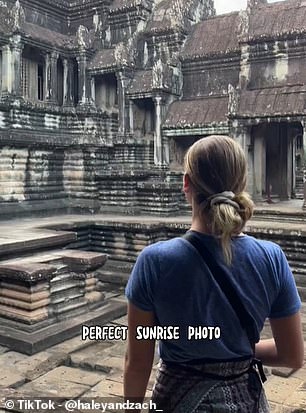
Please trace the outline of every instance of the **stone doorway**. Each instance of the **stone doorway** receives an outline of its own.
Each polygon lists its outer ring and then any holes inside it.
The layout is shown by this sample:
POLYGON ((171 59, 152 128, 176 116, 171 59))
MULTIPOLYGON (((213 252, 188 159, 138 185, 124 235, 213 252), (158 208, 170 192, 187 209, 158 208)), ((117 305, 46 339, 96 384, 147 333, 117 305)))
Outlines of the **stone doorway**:
POLYGON ((266 124, 261 124, 253 127, 251 132, 253 147, 254 173, 254 192, 253 196, 255 200, 266 200, 271 202, 273 199, 286 200, 295 197, 296 187, 296 138, 303 133, 302 125, 297 122, 273 122, 266 124))

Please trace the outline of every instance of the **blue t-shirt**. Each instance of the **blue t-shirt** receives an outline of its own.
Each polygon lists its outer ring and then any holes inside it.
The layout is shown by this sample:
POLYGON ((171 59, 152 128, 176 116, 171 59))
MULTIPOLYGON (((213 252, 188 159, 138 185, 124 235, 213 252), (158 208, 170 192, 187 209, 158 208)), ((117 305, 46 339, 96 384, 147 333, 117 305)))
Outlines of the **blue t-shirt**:
MULTIPOLYGON (((165 361, 184 362, 200 359, 228 360, 248 356, 252 353, 248 338, 241 326, 238 317, 198 252, 188 241, 182 238, 176 238, 156 243, 144 248, 136 262, 126 288, 126 297, 141 310, 154 312, 159 326, 179 326, 179 340, 161 340, 159 344, 160 357, 165 361), (187 339, 191 327, 196 327, 199 334, 207 338, 197 339, 187 339), (207 335, 208 327, 213 334, 213 339, 207 335), (217 334, 219 328, 221 338, 216 338, 217 334)), ((300 309, 301 303, 293 276, 283 251, 277 244, 267 241, 258 240, 250 236, 244 235, 232 239, 233 260, 231 265, 232 277, 231 281, 246 308, 255 320, 258 334, 258 340, 266 318, 279 318, 293 315, 300 309)), ((221 265, 225 265, 219 241, 212 236, 193 231, 206 245, 221 265)))

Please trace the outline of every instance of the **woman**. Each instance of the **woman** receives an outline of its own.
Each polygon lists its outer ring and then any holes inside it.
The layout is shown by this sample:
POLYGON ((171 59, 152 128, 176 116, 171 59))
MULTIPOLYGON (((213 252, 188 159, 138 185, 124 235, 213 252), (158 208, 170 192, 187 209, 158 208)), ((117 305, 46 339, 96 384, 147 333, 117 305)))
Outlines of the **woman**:
POLYGON ((257 240, 240 232, 252 214, 254 205, 245 190, 247 173, 245 155, 239 144, 229 137, 212 136, 198 140, 186 153, 183 189, 192 209, 192 222, 189 234, 196 238, 226 274, 241 303, 252 319, 254 330, 253 340, 242 325, 239 315, 220 286, 208 263, 203 260, 201 253, 187 239, 179 238, 156 243, 145 248, 138 258, 127 286, 129 338, 125 364, 124 389, 126 400, 140 400, 144 397, 153 362, 155 340, 137 340, 138 326, 176 326, 179 330, 179 338, 175 340, 170 328, 158 345, 161 360, 152 398, 165 413, 218 412, 265 413, 269 410, 258 374, 252 363, 253 355, 267 365, 300 368, 303 362, 304 350, 300 314, 300 301, 292 274, 285 257, 279 246, 271 242, 257 240), (270 319, 274 339, 258 340, 266 318, 270 319))

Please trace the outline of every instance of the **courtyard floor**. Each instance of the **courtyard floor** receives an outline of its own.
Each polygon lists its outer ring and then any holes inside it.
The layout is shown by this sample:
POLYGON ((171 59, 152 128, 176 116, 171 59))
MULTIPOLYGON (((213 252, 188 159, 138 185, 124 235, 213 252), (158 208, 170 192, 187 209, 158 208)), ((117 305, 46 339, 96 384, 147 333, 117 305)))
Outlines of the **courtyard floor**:
MULTIPOLYGON (((42 412, 42 408, 37 409, 17 400, 36 400, 42 398, 59 401, 67 399, 81 400, 98 398, 102 401, 107 401, 111 402, 122 397, 123 361, 126 346, 126 342, 121 340, 113 341, 82 341, 81 337, 77 336, 31 356, 12 351, 0 345, 0 412, 15 411, 19 412, 32 411, 42 412), (10 400, 14 405, 14 409, 5 409, 6 404, 10 400)), ((13 250, 20 249, 27 243, 38 243, 40 238, 49 237, 51 244, 55 231, 45 230, 41 227, 88 221, 110 221, 139 222, 173 222, 182 223, 189 222, 188 217, 168 218, 136 217, 121 217, 109 215, 96 215, 92 216, 72 215, 66 216, 43 218, 29 218, 0 222, 0 252, 2 256, 13 250)), ((286 369, 267 369, 268 379, 264 386, 271 406, 271 411, 277 413, 306 412, 306 363, 299 371, 293 371, 286 369)), ((264 204, 258 205, 257 209, 279 211, 287 213, 301 214, 302 201, 291 201, 287 203, 268 205, 264 204)), ((273 226, 286 227, 287 229, 306 233, 306 220, 305 222, 273 223, 273 226)), ((119 300, 124 300, 123 288, 109 284, 107 296, 111 298, 115 297, 119 300)), ((147 396, 150 396, 158 361, 157 355, 149 384, 147 396)), ((119 326, 127 326, 127 320, 125 316, 114 320, 108 325, 119 326)), ((102 410, 82 409, 79 404, 73 411, 93 412, 102 410)), ((263 333, 263 337, 269 337, 270 333, 267 327, 263 333)), ((69 410, 62 407, 55 410, 59 412, 65 412, 69 410)), ((305 303, 303 309, 303 320, 306 324, 305 303)), ((271 222, 260 222, 264 226, 271 226, 271 222)), ((256 225, 255 219, 251 225, 256 225)), ((51 409, 46 411, 55 411, 51 409)))

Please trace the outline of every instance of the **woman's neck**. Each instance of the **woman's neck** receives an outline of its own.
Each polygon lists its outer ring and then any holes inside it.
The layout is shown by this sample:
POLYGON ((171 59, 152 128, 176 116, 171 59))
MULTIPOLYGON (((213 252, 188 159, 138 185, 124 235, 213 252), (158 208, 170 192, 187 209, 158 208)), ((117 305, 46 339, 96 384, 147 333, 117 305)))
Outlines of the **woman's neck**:
POLYGON ((210 235, 211 233, 205 222, 202 217, 201 219, 198 214, 194 213, 192 215, 192 220, 191 227, 190 229, 198 232, 210 235))

